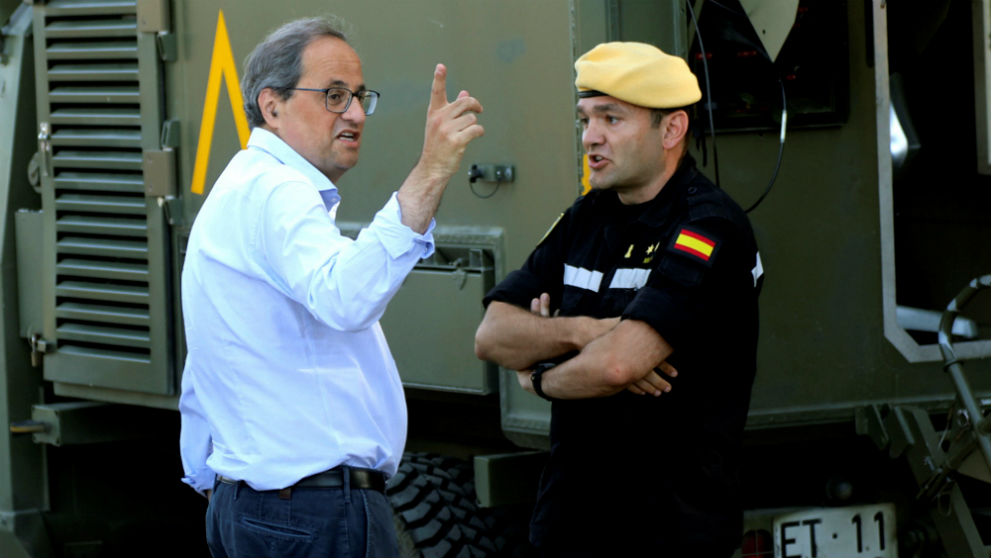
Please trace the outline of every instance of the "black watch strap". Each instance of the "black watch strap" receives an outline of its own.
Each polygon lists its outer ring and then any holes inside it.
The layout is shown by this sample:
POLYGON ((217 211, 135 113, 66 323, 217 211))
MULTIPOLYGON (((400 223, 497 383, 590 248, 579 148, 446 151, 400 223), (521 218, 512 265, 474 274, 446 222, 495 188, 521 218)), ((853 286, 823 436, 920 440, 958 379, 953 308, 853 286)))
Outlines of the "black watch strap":
POLYGON ((538 396, 548 401, 552 401, 552 398, 545 393, 542 388, 542 377, 544 372, 554 367, 556 363, 544 362, 536 365, 532 371, 530 376, 533 389, 538 396))

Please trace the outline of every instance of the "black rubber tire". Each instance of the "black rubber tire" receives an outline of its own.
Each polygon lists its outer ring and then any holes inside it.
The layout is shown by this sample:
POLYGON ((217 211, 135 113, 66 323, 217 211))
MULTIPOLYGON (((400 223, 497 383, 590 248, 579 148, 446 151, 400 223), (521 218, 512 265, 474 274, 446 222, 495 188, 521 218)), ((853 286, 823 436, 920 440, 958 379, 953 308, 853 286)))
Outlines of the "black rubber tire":
POLYGON ((505 556, 515 554, 510 548, 520 543, 517 536, 509 538, 495 511, 479 509, 476 504, 472 467, 470 463, 454 458, 422 453, 406 453, 396 475, 389 480, 386 491, 394 510, 394 519, 400 544, 401 556, 433 558, 505 556))

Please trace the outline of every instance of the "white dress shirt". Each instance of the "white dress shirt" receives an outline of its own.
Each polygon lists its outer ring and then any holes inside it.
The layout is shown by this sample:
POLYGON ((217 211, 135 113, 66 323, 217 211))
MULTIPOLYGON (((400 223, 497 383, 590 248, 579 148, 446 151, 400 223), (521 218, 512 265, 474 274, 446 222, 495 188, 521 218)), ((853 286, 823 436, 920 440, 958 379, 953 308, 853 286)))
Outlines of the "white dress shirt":
POLYGON ((182 381, 180 447, 186 483, 201 492, 212 487, 216 474, 245 481, 256 490, 282 489, 302 478, 343 464, 395 474, 405 445, 407 418, 402 383, 378 321, 389 302, 418 260, 433 253, 433 224, 424 236, 403 225, 395 193, 355 240, 342 236, 333 219, 340 197, 331 181, 273 133, 255 127, 246 149, 235 155, 209 193, 191 229, 182 275, 182 301, 188 351, 182 381))

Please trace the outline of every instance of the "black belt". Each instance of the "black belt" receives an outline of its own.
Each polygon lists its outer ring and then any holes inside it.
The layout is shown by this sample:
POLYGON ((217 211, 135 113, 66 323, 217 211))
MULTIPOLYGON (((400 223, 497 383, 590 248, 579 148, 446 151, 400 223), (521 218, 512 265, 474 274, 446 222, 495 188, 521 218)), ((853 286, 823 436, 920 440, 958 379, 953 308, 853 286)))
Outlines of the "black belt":
MULTIPOLYGON (((351 488, 374 490, 380 492, 385 492, 385 476, 381 472, 371 469, 348 467, 337 467, 332 469, 304 478, 291 486, 278 491, 281 498, 289 498, 293 488, 339 488, 344 486, 344 476, 346 470, 349 474, 349 483, 351 488)), ((218 481, 227 484, 239 484, 244 482, 218 474, 218 481)))

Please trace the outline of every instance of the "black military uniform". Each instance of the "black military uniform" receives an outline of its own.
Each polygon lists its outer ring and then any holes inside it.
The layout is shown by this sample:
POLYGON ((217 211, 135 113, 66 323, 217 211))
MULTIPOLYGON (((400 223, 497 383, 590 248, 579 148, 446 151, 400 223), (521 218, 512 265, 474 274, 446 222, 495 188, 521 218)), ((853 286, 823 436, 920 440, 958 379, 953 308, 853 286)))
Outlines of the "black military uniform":
POLYGON ((531 529, 531 541, 540 548, 578 554, 696 556, 729 555, 741 540, 741 510, 738 492, 739 448, 754 376, 758 324, 757 303, 761 266, 751 228, 739 206, 696 170, 694 161, 689 156, 653 201, 624 206, 613 191, 594 191, 575 201, 523 265, 488 293, 484 303, 497 300, 528 308, 531 299, 547 291, 561 316, 621 317, 647 322, 675 349, 668 361, 680 371, 671 391, 657 398, 623 391, 612 397, 552 402, 550 459, 543 475, 531 529))

